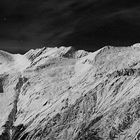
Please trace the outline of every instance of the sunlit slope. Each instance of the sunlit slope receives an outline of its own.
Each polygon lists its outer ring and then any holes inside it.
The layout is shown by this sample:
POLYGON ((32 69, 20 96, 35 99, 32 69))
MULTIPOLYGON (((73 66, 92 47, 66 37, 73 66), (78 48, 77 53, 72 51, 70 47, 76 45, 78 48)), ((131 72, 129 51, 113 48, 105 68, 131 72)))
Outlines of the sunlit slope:
POLYGON ((140 136, 140 76, 140 44, 136 44, 129 47, 117 47, 107 46, 95 52, 88 52, 81 50, 77 51, 71 47, 65 48, 66 47, 54 48, 46 48, 31 50, 24 55, 7 55, 13 58, 13 61, 5 59, 3 55, 1 56, 7 64, 13 64, 14 68, 10 69, 1 73, 1 87, 3 91, 0 95, 0 114, 0 130, 1 134, 0 139, 5 140, 86 140, 138 140, 140 136))

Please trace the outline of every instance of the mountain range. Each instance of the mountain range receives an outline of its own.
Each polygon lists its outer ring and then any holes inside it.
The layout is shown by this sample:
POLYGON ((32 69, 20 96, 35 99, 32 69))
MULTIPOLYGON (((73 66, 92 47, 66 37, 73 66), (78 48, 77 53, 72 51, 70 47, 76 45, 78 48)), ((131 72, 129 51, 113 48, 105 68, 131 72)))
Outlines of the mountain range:
POLYGON ((57 47, 53 48, 43 47, 45 48, 32 49, 23 55, 19 54, 12 54, 4 51, 0 51, 0 140, 139 140, 140 138, 140 44, 138 43, 131 46, 123 47, 106 46, 94 52, 90 52, 83 50, 77 50, 72 47, 57 47))

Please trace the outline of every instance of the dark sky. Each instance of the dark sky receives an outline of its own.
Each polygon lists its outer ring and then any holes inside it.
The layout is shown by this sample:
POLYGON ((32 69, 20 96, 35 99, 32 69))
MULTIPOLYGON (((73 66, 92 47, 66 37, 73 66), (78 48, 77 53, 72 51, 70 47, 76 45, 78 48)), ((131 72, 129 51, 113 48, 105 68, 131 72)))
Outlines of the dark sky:
POLYGON ((132 0, 0 0, 0 49, 2 49, 14 53, 24 53, 32 48, 37 48, 45 46, 51 47, 58 46, 73 46, 79 49, 91 50, 94 51, 106 45, 112 45, 117 46, 130 45, 134 43, 140 42, 140 1, 132 0))

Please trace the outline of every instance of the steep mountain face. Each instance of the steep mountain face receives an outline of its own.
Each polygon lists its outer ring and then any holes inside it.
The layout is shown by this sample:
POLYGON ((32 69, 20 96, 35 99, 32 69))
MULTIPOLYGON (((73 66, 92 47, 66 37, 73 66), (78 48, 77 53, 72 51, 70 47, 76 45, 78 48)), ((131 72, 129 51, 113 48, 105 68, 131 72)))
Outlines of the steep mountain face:
POLYGON ((31 50, 24 55, 14 54, 10 54, 6 52, 0 51, 0 107, 0 140, 139 140, 140 138, 140 44, 136 44, 129 47, 115 47, 107 46, 95 52, 87 52, 83 50, 77 51, 71 47, 65 48, 66 47, 54 48, 46 48, 31 50))

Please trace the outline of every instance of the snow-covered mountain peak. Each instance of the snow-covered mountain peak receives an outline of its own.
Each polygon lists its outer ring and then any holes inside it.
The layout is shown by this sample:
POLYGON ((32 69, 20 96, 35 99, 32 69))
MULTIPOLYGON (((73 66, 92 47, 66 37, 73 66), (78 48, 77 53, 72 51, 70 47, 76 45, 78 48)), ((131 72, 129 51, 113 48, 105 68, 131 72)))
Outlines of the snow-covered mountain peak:
POLYGON ((8 72, 18 71, 20 72, 25 70, 30 64, 30 61, 23 55, 17 54, 13 54, 0 50, 0 74, 4 73, 10 71, 8 72))
POLYGON ((16 54, 11 54, 1 51, 0 56, 1 63, 0 68, 0 140, 138 140, 140 137, 140 90, 140 54, 139 43, 128 47, 118 47, 106 46, 94 52, 89 52, 82 50, 76 50, 72 47, 48 48, 43 48, 31 50, 24 55, 16 54))

